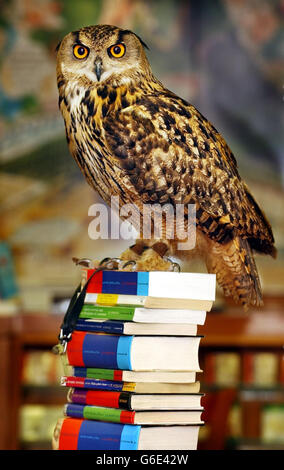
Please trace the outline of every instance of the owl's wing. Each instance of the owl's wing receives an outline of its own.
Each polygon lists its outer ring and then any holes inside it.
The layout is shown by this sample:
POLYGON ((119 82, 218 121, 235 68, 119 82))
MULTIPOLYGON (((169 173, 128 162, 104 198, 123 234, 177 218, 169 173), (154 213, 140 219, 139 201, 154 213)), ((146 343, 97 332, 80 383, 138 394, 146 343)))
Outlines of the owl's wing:
POLYGON ((263 213, 240 178, 236 161, 226 142, 209 121, 200 114, 194 107, 172 93, 166 90, 158 95, 146 95, 136 104, 105 116, 104 121, 105 136, 110 152, 114 157, 114 164, 123 170, 131 192, 144 203, 196 204, 198 227, 211 238, 223 243, 235 233, 250 240, 251 247, 259 251, 273 252, 273 236, 271 228, 263 213))

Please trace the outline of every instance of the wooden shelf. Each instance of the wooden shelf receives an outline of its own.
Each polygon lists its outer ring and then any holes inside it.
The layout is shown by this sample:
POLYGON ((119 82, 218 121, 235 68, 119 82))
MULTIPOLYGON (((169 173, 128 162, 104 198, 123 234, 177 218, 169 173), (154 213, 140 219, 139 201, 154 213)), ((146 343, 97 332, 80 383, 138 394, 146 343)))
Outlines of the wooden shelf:
POLYGON ((33 404, 54 405, 65 404, 66 402, 67 391, 66 387, 59 386, 42 386, 26 385, 22 385, 22 404, 33 404))
POLYGON ((257 439, 246 439, 238 441, 237 442, 236 448, 239 450, 257 450, 255 451, 264 450, 279 450, 283 451, 284 449, 284 445, 280 443, 275 442, 277 443, 272 442, 268 443, 257 439))
POLYGON ((31 441, 33 442, 27 441, 21 441, 20 444, 20 448, 23 450, 52 450, 52 443, 49 441, 31 441))
POLYGON ((280 310, 266 312, 262 311, 254 311, 247 313, 238 311, 226 313, 208 313, 206 320, 205 325, 198 328, 198 333, 205 336, 201 342, 201 347, 242 347, 273 348, 277 347, 282 348, 284 344, 284 312, 280 310))
POLYGON ((55 345, 58 341, 58 337, 60 330, 60 326, 63 319, 63 315, 55 314, 49 315, 40 313, 25 314, 17 315, 14 319, 14 329, 17 333, 18 340, 25 346, 43 347, 55 345))
MULTIPOLYGON (((23 402, 21 378, 21 370, 24 351, 28 348, 50 349, 56 344, 63 315, 49 315, 38 313, 28 314, 23 312, 22 314, 7 316, 0 316, 0 353, 1 357, 0 366, 0 394, 1 398, 0 403, 0 448, 4 450, 14 450, 20 448, 19 437, 19 411, 23 402)), ((58 404, 54 396, 51 396, 51 402, 46 398, 45 403, 52 404, 58 404)), ((45 400, 41 395, 41 401, 45 400)))

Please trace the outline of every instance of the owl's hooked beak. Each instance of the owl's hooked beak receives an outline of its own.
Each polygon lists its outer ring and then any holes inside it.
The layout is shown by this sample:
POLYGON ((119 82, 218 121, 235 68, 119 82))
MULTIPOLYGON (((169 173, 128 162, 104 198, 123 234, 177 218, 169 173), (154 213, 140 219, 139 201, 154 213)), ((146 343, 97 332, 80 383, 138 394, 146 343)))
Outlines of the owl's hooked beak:
POLYGON ((102 61, 101 59, 97 59, 94 64, 95 66, 95 73, 98 81, 100 81, 100 80, 102 73, 102 61))

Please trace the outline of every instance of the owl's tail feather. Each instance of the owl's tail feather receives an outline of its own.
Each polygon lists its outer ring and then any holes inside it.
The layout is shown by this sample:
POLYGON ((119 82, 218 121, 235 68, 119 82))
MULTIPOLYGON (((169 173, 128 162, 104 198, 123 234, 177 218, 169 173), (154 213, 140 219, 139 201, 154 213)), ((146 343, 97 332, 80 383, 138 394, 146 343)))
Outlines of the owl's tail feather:
POLYGON ((262 295, 260 282, 254 258, 248 240, 237 237, 225 245, 223 245, 213 242, 212 250, 206 260, 207 268, 210 273, 216 273, 217 282, 223 289, 225 296, 232 297, 237 304, 242 304, 246 311, 251 306, 262 306, 262 295))

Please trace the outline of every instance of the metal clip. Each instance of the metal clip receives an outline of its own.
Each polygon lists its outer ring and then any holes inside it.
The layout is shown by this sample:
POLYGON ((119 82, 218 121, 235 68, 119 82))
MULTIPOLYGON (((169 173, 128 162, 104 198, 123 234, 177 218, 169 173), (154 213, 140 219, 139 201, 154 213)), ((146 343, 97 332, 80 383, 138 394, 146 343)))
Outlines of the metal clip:
POLYGON ((61 346, 59 354, 65 354, 67 346, 68 341, 71 339, 72 333, 67 334, 64 334, 63 329, 60 330, 59 339, 60 345, 57 346, 61 346))

